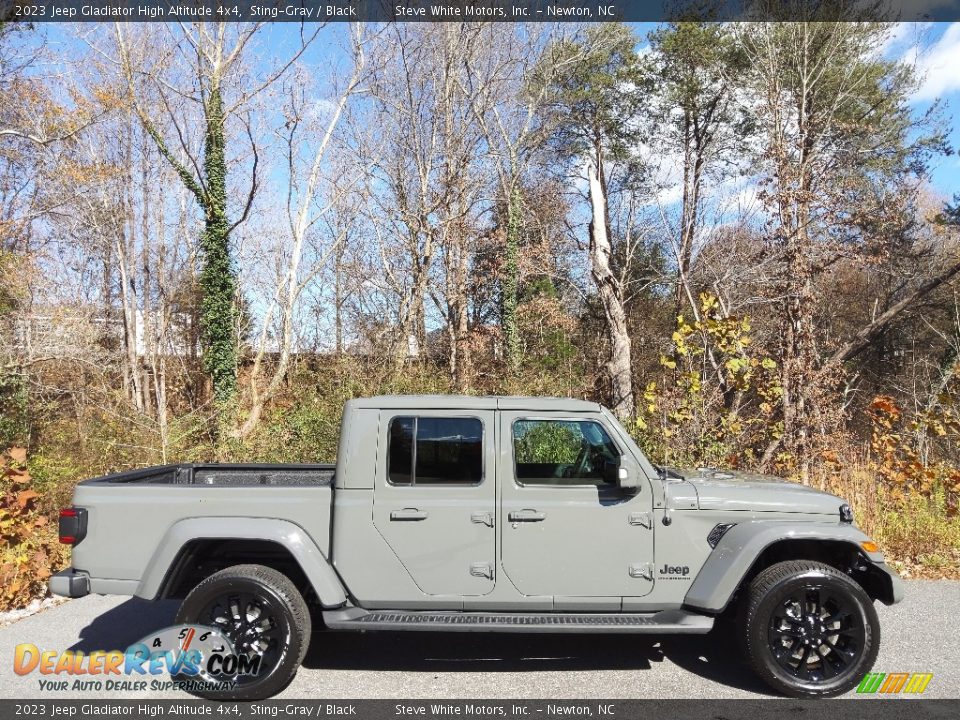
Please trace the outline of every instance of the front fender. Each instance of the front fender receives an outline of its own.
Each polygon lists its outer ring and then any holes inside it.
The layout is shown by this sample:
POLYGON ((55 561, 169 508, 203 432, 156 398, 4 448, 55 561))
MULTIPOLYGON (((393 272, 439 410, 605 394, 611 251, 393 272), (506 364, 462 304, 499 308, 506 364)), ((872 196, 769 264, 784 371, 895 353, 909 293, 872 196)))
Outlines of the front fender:
POLYGON ((888 593, 890 603, 899 601, 902 596, 902 585, 898 577, 885 565, 882 553, 871 553, 862 549, 861 543, 870 539, 864 533, 851 525, 834 522, 804 522, 753 520, 733 526, 722 538, 699 571, 684 600, 684 605, 701 611, 720 612, 726 607, 749 570, 764 550, 777 542, 787 540, 846 542, 864 555, 882 572, 884 582, 889 584, 888 593))
POLYGON ((183 548, 189 541, 209 539, 265 540, 277 543, 288 550, 300 566, 324 607, 330 608, 342 606, 346 600, 345 591, 337 575, 316 544, 301 527, 291 522, 278 519, 255 518, 206 517, 185 519, 174 524, 168 529, 147 565, 134 595, 153 600, 158 594, 168 572, 183 548))

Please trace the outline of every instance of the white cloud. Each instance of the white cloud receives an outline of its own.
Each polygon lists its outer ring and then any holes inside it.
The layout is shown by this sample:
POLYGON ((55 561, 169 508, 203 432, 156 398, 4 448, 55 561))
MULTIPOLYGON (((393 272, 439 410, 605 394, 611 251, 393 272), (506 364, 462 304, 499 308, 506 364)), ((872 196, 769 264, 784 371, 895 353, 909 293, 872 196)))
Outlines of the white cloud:
POLYGON ((901 60, 915 66, 922 80, 921 86, 914 96, 914 101, 929 101, 960 89, 960 35, 960 23, 951 23, 940 38, 933 45, 926 49, 914 47, 907 51, 901 60))
POLYGON ((920 37, 932 27, 932 23, 899 22, 892 23, 888 34, 879 50, 880 54, 886 56, 902 54, 912 45, 918 44, 920 37))
POLYGON ((333 113, 337 106, 337 103, 332 100, 322 98, 318 98, 313 104, 311 108, 311 114, 313 118, 320 119, 325 118, 333 113))
POLYGON ((661 206, 666 207, 670 207, 680 202, 683 196, 683 187, 682 183, 678 183, 660 190, 656 195, 657 203, 661 206))

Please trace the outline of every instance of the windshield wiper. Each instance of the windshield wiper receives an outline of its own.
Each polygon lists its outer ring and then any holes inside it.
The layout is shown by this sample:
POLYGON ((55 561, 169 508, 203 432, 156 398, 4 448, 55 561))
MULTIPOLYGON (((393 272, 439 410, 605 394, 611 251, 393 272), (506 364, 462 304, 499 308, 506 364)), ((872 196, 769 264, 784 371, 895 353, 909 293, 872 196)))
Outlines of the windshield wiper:
POLYGON ((670 479, 685 480, 684 476, 663 466, 653 465, 654 469, 658 472, 659 478, 663 481, 670 479))

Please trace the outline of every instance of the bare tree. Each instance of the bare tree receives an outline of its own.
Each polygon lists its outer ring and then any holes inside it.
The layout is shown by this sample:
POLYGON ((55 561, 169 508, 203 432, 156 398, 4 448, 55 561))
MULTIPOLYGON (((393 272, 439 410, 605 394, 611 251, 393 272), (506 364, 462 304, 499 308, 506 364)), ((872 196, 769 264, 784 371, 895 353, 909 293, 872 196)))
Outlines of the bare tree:
POLYGON ((412 351, 427 351, 427 298, 431 298, 442 318, 450 347, 450 372, 455 386, 465 391, 470 380, 468 268, 477 231, 474 226, 483 179, 477 153, 481 137, 472 106, 479 88, 471 87, 464 67, 480 52, 482 26, 463 24, 439 24, 420 26, 395 26, 381 36, 375 53, 382 59, 371 81, 372 104, 364 118, 364 128, 374 130, 375 137, 365 136, 359 143, 360 159, 366 169, 366 191, 372 203, 369 217, 384 278, 380 290, 394 297, 396 325, 390 332, 391 355, 398 364, 412 351), (434 285, 435 260, 440 257, 441 282, 434 285))
POLYGON ((541 23, 517 23, 507 26, 489 24, 483 31, 483 50, 472 62, 465 65, 469 86, 472 90, 474 110, 482 132, 489 160, 494 168, 501 202, 504 208, 504 258, 501 282, 501 325, 503 333, 504 355, 508 372, 515 372, 521 361, 521 348, 516 316, 520 286, 520 240, 525 212, 522 188, 527 172, 544 148, 551 132, 550 115, 544 112, 551 84, 583 58, 575 53, 560 54, 550 50, 562 39, 566 26, 541 23))
POLYGON ((247 219, 257 190, 258 151, 250 126, 250 102, 283 75, 318 35, 320 28, 302 39, 290 56, 257 77, 244 77, 244 60, 262 24, 196 23, 192 26, 180 25, 167 41, 159 44, 162 55, 151 59, 142 52, 149 44, 139 44, 137 57, 121 23, 114 25, 119 64, 130 102, 138 117, 163 156, 198 203, 205 220, 200 240, 203 262, 200 277, 202 293, 200 317, 204 367, 211 380, 215 399, 221 404, 233 399, 237 387, 238 319, 236 275, 230 248, 230 234, 247 219), (231 221, 228 203, 228 125, 232 119, 240 122, 245 129, 251 146, 250 186, 236 220, 231 221), (198 149, 182 124, 181 113, 197 108, 202 114, 202 149, 198 149), (173 138, 165 137, 154 119, 157 110, 169 117, 173 138), (176 66, 182 64, 185 78, 175 77, 176 66))
POLYGON ((589 234, 590 272, 600 300, 610 347, 610 356, 604 366, 610 386, 612 410, 621 418, 631 417, 635 411, 630 338, 625 311, 623 290, 612 263, 614 252, 609 213, 610 172, 617 163, 629 162, 632 149, 638 138, 637 118, 642 87, 633 33, 624 25, 612 24, 591 27, 580 40, 557 43, 551 51, 562 56, 579 56, 580 60, 572 65, 567 72, 552 81, 551 106, 557 118, 554 138, 560 153, 579 167, 585 166, 590 211, 589 234))
POLYGON ((352 66, 349 78, 337 91, 337 96, 328 115, 317 129, 307 116, 314 103, 304 103, 299 82, 291 88, 285 112, 284 139, 289 177, 286 211, 290 250, 283 275, 263 322, 251 371, 249 384, 250 404, 247 415, 234 434, 239 437, 247 436, 258 424, 265 404, 275 395, 287 373, 294 341, 297 305, 305 288, 327 264, 331 256, 337 254, 345 239, 345 232, 339 232, 312 262, 305 274, 301 267, 309 235, 338 201, 339 196, 354 189, 326 179, 328 194, 318 208, 317 202, 324 183, 325 162, 339 123, 352 96, 360 90, 367 66, 363 25, 357 25, 352 28, 350 39, 352 66), (269 380, 264 387, 260 386, 272 315, 278 313, 280 327, 277 345, 278 358, 269 380), (313 155, 306 170, 298 166, 304 145, 313 147, 313 155), (310 142, 313 137, 319 137, 319 143, 310 142))
POLYGON ((923 159, 938 142, 912 119, 906 100, 915 80, 910 68, 885 62, 877 56, 887 30, 881 25, 842 22, 762 23, 740 29, 739 36, 748 58, 756 103, 753 112, 763 137, 765 176, 763 194, 770 212, 769 243, 783 270, 777 289, 780 293, 783 433, 764 451, 763 462, 767 465, 781 446, 799 462, 803 479, 809 475, 813 433, 825 426, 823 394, 830 374, 862 348, 900 312, 960 271, 952 266, 918 284, 895 305, 857 332, 824 362, 815 320, 817 277, 839 259, 881 252, 911 231, 906 213, 916 186, 907 178, 923 166, 923 159))

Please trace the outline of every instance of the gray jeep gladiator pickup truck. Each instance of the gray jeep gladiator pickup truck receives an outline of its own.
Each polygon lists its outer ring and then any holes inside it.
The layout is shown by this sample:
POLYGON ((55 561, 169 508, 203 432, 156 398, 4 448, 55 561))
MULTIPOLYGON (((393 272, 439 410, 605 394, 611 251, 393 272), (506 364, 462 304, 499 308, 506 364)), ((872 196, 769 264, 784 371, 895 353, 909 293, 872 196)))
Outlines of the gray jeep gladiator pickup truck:
POLYGON ((54 576, 49 587, 58 595, 125 594, 147 599, 183 598, 176 620, 217 629, 245 658, 259 657, 259 673, 239 677, 233 688, 205 693, 216 699, 259 699, 275 695, 293 679, 317 625, 334 630, 383 630, 704 634, 729 617, 751 667, 775 690, 791 696, 832 696, 851 689, 871 668, 878 653, 879 625, 873 602, 897 603, 903 587, 872 541, 852 524, 851 508, 840 499, 805 486, 770 478, 702 469, 691 473, 654 467, 614 416, 599 404, 568 399, 432 396, 397 396, 350 400, 345 406, 336 465, 168 465, 87 480, 77 485, 72 506, 61 513, 61 540, 73 545, 73 567, 54 576))

